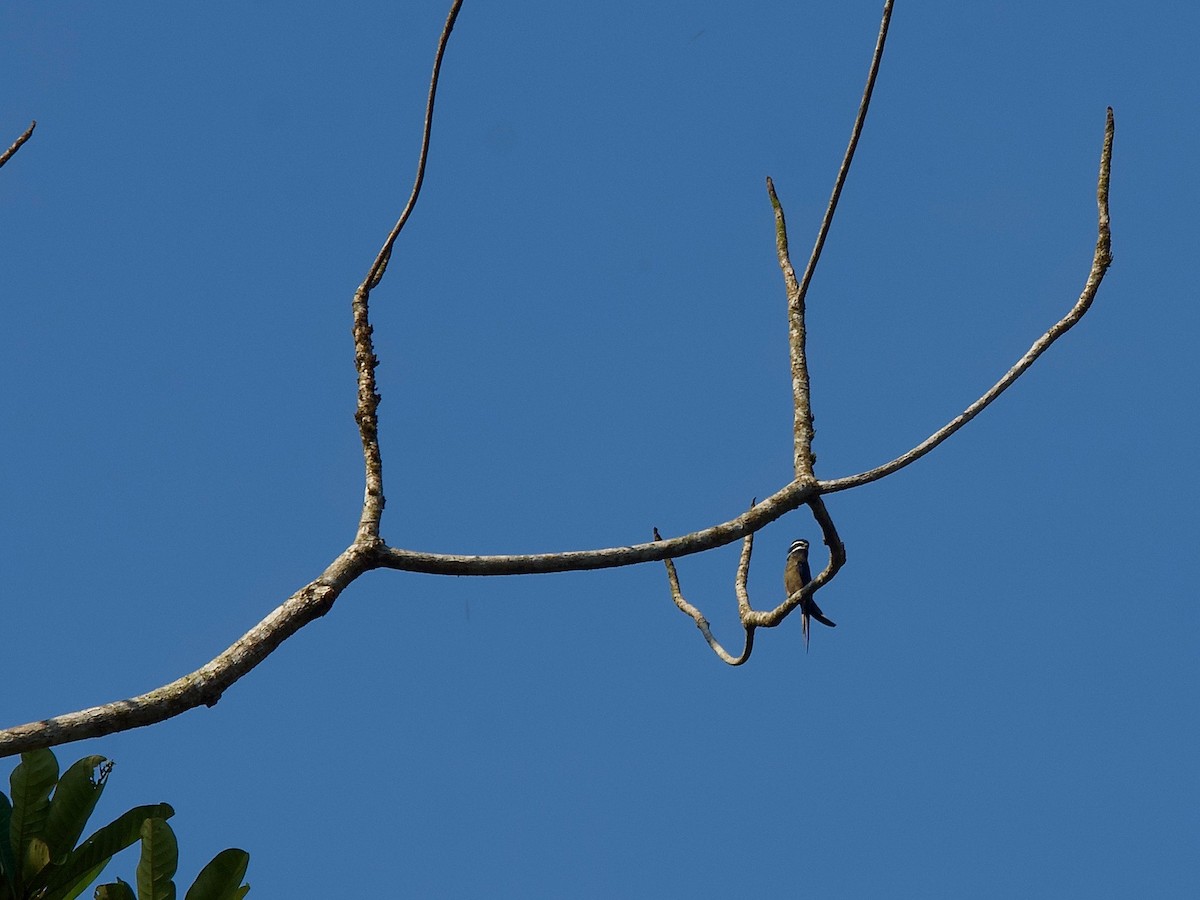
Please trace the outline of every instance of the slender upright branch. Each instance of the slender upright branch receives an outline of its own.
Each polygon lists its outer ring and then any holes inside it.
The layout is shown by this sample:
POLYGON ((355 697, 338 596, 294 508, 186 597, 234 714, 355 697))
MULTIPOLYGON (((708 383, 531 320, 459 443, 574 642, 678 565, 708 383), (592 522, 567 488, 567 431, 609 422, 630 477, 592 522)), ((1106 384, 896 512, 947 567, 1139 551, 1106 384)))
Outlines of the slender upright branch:
POLYGON ((374 289, 381 281, 389 261, 394 244, 416 205, 423 182, 429 151, 434 108, 441 67, 448 41, 464 0, 453 0, 452 4, 439 39, 428 92, 424 125, 416 175, 409 198, 399 218, 385 241, 364 282, 368 291, 374 289))
POLYGON ((1091 306, 1100 285, 1112 261, 1109 209, 1109 190, 1114 132, 1114 112, 1109 106, 1106 116, 1106 122, 1097 187, 1098 231, 1091 268, 1080 296, 1070 311, 1038 339, 1007 373, 983 395, 960 414, 913 449, 885 464, 863 473, 820 483, 820 493, 825 494, 852 488, 878 480, 910 464, 931 451, 977 415, 991 403, 1033 364, 1041 354, 1079 321, 1091 306))
POLYGON ((385 499, 383 488, 382 461, 378 435, 378 408, 381 398, 377 390, 376 370, 379 361, 374 352, 369 312, 369 294, 381 281, 391 256, 394 244, 416 205, 423 182, 430 144, 434 107, 442 62, 450 35, 462 4, 462 0, 454 0, 440 36, 430 82, 416 177, 408 200, 352 301, 353 333, 357 379, 357 402, 355 418, 359 428, 364 453, 365 475, 364 501, 355 542, 376 543, 380 541, 379 530, 385 499))
POLYGON ((815 457, 812 450, 814 432, 806 351, 805 302, 790 259, 785 215, 771 178, 766 177, 767 188, 775 219, 777 255, 784 278, 788 312, 788 329, 794 416, 794 473, 797 480, 814 480, 815 457))
MULTIPOLYGON (((785 216, 772 180, 767 177, 767 188, 775 216, 777 253, 784 279, 788 300, 789 340, 794 412, 794 465, 796 484, 815 484, 815 455, 811 449, 814 432, 806 349, 805 294, 798 282, 790 260, 785 216)), ((741 610, 743 625, 761 625, 769 627, 776 625, 835 575, 845 560, 845 552, 832 520, 818 493, 809 502, 830 550, 830 562, 822 573, 771 611, 764 612, 741 610)), ((806 645, 808 620, 804 618, 806 645)), ((848 159, 843 165, 843 174, 848 165, 848 159)), ((882 47, 877 47, 876 59, 882 47)), ((865 113, 865 101, 861 111, 865 113)), ((816 263, 810 259, 810 267, 816 263)))
MULTIPOLYGON (((735 589, 739 614, 739 618, 744 622, 752 609, 749 598, 748 585, 748 577, 752 553, 754 533, 748 533, 743 540, 743 546, 735 579, 735 589)), ((749 647, 748 645, 744 656, 749 657, 749 647)), ((755 502, 753 499, 750 506, 753 507, 755 502)))
POLYGON ((849 143, 837 176, 831 197, 815 242, 814 247, 800 282, 799 291, 801 305, 805 297, 831 226, 865 121, 881 62, 892 13, 893 0, 885 0, 881 23, 866 85, 862 96, 849 143))
POLYGON ((376 368, 379 362, 373 350, 372 329, 369 319, 369 291, 364 285, 357 289, 352 302, 353 325, 352 330, 355 352, 355 364, 357 375, 357 399, 355 419, 359 429, 364 454, 365 476, 364 499, 355 541, 371 543, 380 540, 379 529, 385 501, 383 486, 382 461, 378 435, 378 408, 381 398, 376 389, 376 368))
POLYGON ((0 168, 9 161, 9 160, 32 135, 37 124, 35 119, 31 124, 14 142, 3 154, 0 154, 0 168))

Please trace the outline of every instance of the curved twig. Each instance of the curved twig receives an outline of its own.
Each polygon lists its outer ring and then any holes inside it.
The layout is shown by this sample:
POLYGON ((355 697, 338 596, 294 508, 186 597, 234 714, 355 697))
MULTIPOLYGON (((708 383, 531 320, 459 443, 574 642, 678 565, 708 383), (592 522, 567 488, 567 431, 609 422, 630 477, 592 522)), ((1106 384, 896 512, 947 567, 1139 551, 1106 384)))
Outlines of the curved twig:
POLYGON ((462 0, 454 0, 439 39, 429 89, 416 177, 407 203, 362 283, 356 291, 352 303, 353 333, 357 379, 357 403, 355 416, 364 451, 365 481, 364 501, 356 537, 358 543, 378 543, 381 518, 386 501, 383 490, 382 460, 378 436, 378 408, 381 398, 377 391, 376 370, 379 360, 374 353, 369 311, 369 293, 379 284, 386 270, 395 242, 415 207, 423 182, 430 144, 434 107, 442 62, 450 35, 462 4, 462 0))
POLYGON ((834 188, 813 249, 799 285, 800 303, 804 300, 831 226, 845 181, 847 177, 866 117, 880 65, 892 14, 893 0, 885 0, 880 28, 866 84, 852 131, 851 137, 836 179, 834 188))
POLYGON ((832 579, 844 565, 846 561, 846 552, 832 519, 820 497, 807 501, 822 532, 824 541, 829 551, 829 560, 825 568, 801 590, 789 596, 772 610, 762 611, 755 611, 749 616, 744 618, 744 622, 761 627, 774 627, 780 623, 796 608, 832 579))
POLYGON ((930 452, 986 408, 1035 362, 1039 356, 1081 319, 1091 306, 1100 285, 1112 261, 1109 209, 1109 190, 1114 129, 1114 112, 1109 106, 1106 117, 1106 123, 1097 188, 1098 232, 1091 269, 1079 298, 1070 311, 1035 342, 1031 347, 999 381, 960 414, 917 446, 888 463, 862 473, 819 483, 820 494, 827 494, 860 486, 880 479, 910 464, 930 452))
POLYGON ((388 265, 394 244, 416 205, 423 182, 430 144, 434 107, 442 62, 449 38, 464 0, 453 0, 452 4, 439 39, 429 86, 423 132, 417 170, 410 196, 399 218, 385 242, 364 281, 367 291, 373 290, 380 283, 388 265))
POLYGON ((7 163, 27 140, 32 136, 37 124, 35 119, 31 124, 14 142, 3 154, 0 154, 0 167, 7 163))
MULTIPOLYGON (((683 597, 673 560, 668 557, 664 559, 673 600, 679 609, 694 620, 710 647, 722 661, 732 666, 739 666, 748 661, 752 652, 755 630, 759 627, 776 627, 797 607, 835 576, 846 561, 845 550, 829 513, 820 497, 814 497, 808 503, 820 527, 830 554, 829 562, 819 576, 770 611, 756 611, 751 606, 747 585, 753 545, 753 532, 745 535, 735 581, 739 618, 746 635, 744 650, 740 656, 734 658, 713 636, 708 622, 699 609, 683 597)), ((653 531, 655 542, 661 541, 661 537, 656 527, 653 531)), ((756 505, 752 499, 751 510, 756 505)))
MULTIPOLYGON (((722 661, 731 666, 740 666, 749 659, 753 649, 755 625, 746 624, 743 616, 743 626, 745 635, 744 648, 740 656, 735 657, 728 652, 713 635, 708 621, 698 609, 684 598, 680 586, 676 569, 671 559, 668 557, 663 560, 666 566, 672 598, 679 609, 692 618, 710 647, 722 661)), ((748 533, 745 537, 737 578, 737 587, 739 607, 745 602, 748 609, 748 599, 746 594, 745 581, 748 571, 753 535, 748 533)), ((657 542, 661 538, 656 527, 653 532, 657 542)))

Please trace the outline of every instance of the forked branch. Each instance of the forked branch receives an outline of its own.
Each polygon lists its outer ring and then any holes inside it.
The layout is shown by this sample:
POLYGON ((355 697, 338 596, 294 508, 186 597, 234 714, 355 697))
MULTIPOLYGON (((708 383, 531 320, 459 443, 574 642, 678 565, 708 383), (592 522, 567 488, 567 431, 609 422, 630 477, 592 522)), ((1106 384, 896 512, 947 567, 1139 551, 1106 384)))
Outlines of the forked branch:
MULTIPOLYGON (((766 179, 769 198, 774 213, 777 257, 785 282, 793 405, 794 484, 809 487, 816 485, 811 383, 807 360, 806 296, 831 227, 865 122, 881 62, 890 24, 893 2, 886 0, 866 83, 847 148, 837 174, 832 192, 802 279, 797 279, 790 255, 785 213, 771 178, 766 179)), ((830 551, 829 562, 821 574, 769 612, 755 611, 750 606, 744 580, 749 568, 753 533, 746 535, 737 584, 739 616, 746 635, 745 649, 739 657, 731 657, 712 636, 707 621, 698 609, 683 599, 672 559, 666 561, 671 592, 676 605, 693 618, 718 657, 730 665, 742 665, 752 653, 754 629, 759 626, 774 627, 836 575, 845 561, 845 551, 832 520, 818 493, 809 501, 830 551)), ((808 620, 804 619, 806 642, 808 620)))
MULTIPOLYGON (((1081 296, 1070 312, 1041 337, 1005 376, 967 410, 921 444, 889 463, 864 473, 830 481, 817 481, 813 472, 811 405, 804 346, 805 294, 821 252, 859 136, 882 53, 893 0, 887 2, 867 86, 846 155, 804 276, 797 280, 788 258, 783 209, 769 186, 777 223, 777 247, 788 293, 790 343, 792 350, 796 469, 792 482, 731 520, 681 536, 634 545, 555 553, 467 557, 387 547, 378 535, 384 500, 378 433, 378 400, 368 299, 386 269, 395 242, 419 196, 428 153, 434 102, 442 58, 462 0, 454 0, 439 41, 430 87, 417 174, 409 200, 354 297, 353 313, 358 392, 357 419, 364 449, 367 488, 355 541, 314 580, 289 598, 209 664, 166 685, 139 696, 0 731, 0 756, 119 732, 169 719, 197 706, 215 704, 227 688, 243 677, 303 626, 326 613, 344 589, 363 573, 379 568, 435 574, 498 575, 570 571, 666 561, 676 605, 694 619, 711 646, 726 662, 737 666, 750 657, 755 628, 776 625, 835 575, 845 562, 846 552, 822 499, 823 495, 869 483, 900 469, 929 452, 988 405, 1088 311, 1111 260, 1108 201, 1114 119, 1109 109, 1098 184, 1099 232, 1092 267, 1081 296), (746 588, 754 532, 807 503, 829 548, 829 562, 817 577, 769 611, 753 611, 746 588), (700 611, 683 599, 672 559, 726 545, 740 538, 745 542, 735 584, 739 613, 746 636, 743 654, 735 658, 716 643, 700 611)), ((0 165, 9 160, 33 132, 33 125, 0 157, 0 165)))
POLYGON ((767 178, 768 193, 775 214, 777 253, 785 281, 789 318, 789 336, 794 412, 794 468, 796 480, 814 479, 815 456, 811 447, 814 433, 806 352, 805 310, 807 293, 831 227, 865 122, 882 59, 892 15, 893 0, 886 0, 866 83, 846 150, 810 256, 801 279, 797 281, 790 258, 784 213, 771 178, 767 178))

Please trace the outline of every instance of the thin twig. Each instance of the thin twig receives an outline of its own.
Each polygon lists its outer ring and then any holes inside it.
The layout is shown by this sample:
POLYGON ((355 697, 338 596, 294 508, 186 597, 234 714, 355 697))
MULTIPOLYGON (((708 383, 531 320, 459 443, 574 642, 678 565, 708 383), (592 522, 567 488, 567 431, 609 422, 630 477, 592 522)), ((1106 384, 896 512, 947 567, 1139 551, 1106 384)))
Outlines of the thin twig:
POLYGON ((1079 298, 1068 314, 1043 334, 1004 376, 983 395, 960 414, 917 446, 888 463, 863 473, 819 483, 820 494, 825 494, 852 488, 875 481, 903 468, 930 452, 981 412, 1029 368, 1046 349, 1076 324, 1090 308, 1100 285, 1112 261, 1109 209, 1109 189, 1114 128, 1113 109, 1107 109, 1106 123, 1097 188, 1098 232, 1091 269, 1079 298))
POLYGON ((800 303, 803 303, 833 220, 843 187, 847 177, 864 124, 881 62, 892 13, 893 0, 885 0, 880 28, 867 80, 848 146, 836 179, 834 188, 809 260, 799 284, 800 303))
POLYGON ((3 154, 0 154, 0 168, 9 161, 9 160, 32 135, 37 124, 35 119, 31 124, 14 142, 3 154))
MULTIPOLYGON (((704 637, 709 646, 722 661, 731 666, 740 666, 749 659, 753 648, 755 625, 744 625, 745 640, 742 654, 735 657, 727 651, 713 635, 708 621, 697 608, 684 598, 680 586, 675 566, 670 558, 665 558, 664 562, 666 567, 672 597, 677 607, 693 620, 704 637)), ((749 547, 752 543, 752 535, 746 535, 742 556, 742 562, 739 566, 739 606, 744 592, 744 571, 748 572, 749 554, 749 547)), ((659 531, 655 528, 653 533, 656 541, 660 540, 659 531)))
POLYGON ((434 107, 442 62, 449 38, 464 0, 454 0, 440 36, 429 86, 422 139, 417 171, 409 198, 398 220, 390 233, 364 281, 368 291, 374 289, 380 282, 386 270, 395 242, 415 207, 423 182, 430 144, 434 107))
POLYGON ((352 303, 353 333, 357 379, 357 401, 355 417, 363 446, 365 471, 364 500, 355 542, 378 543, 381 518, 386 501, 383 490, 382 461, 378 435, 378 408, 381 398, 377 390, 376 370, 379 361, 374 352, 369 311, 370 292, 379 284, 385 272, 395 242, 415 207, 423 181, 429 150, 434 108, 441 65, 450 35, 462 4, 462 0, 454 0, 440 36, 429 87, 417 172, 409 198, 400 216, 363 281, 356 291, 352 303))

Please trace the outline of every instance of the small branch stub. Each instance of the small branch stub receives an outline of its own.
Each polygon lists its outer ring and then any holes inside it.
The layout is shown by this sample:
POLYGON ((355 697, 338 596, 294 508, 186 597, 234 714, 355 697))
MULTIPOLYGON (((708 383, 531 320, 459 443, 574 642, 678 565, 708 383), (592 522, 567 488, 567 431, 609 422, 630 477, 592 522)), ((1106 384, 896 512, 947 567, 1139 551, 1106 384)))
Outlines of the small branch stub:
POLYGON ((36 120, 31 122, 30 126, 17 138, 9 148, 0 155, 0 167, 3 167, 29 139, 36 128, 37 124, 36 120))

